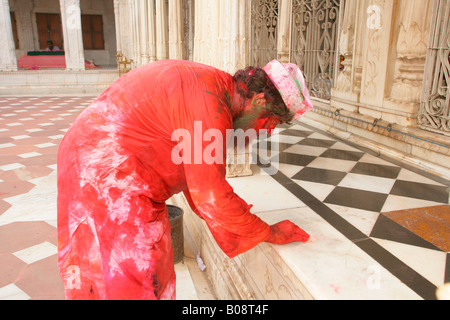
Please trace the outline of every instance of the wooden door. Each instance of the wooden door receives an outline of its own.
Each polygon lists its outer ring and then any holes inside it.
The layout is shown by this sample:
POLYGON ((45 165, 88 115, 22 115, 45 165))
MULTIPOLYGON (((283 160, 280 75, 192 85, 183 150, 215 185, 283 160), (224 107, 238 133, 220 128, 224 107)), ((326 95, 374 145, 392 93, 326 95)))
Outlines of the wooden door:
POLYGON ((60 14, 46 13, 36 13, 36 19, 38 31, 39 48, 44 51, 47 46, 47 41, 52 40, 54 45, 59 47, 63 51, 63 43, 62 30, 61 19, 60 14))

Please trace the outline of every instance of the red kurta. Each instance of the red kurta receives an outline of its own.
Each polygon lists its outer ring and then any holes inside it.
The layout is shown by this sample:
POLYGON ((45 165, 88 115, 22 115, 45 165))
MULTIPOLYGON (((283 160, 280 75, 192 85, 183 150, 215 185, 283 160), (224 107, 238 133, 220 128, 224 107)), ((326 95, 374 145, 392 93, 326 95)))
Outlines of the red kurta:
POLYGON ((234 87, 232 75, 205 65, 184 61, 166 60, 149 64, 122 76, 94 101, 75 121, 61 143, 58 155, 58 232, 59 266, 68 299, 175 299, 175 280, 168 215, 165 201, 174 194, 183 191, 195 212, 204 219, 221 249, 229 256, 233 257, 250 249, 268 238, 271 233, 270 226, 251 213, 250 206, 237 195, 225 179, 225 161, 227 140, 223 141, 223 163, 198 163, 198 150, 204 151, 211 141, 205 141, 198 146, 199 122, 203 133, 210 129, 218 129, 226 140, 226 130, 234 128, 229 106, 234 87), (176 165, 170 156, 180 141, 171 141, 172 133, 177 129, 184 129, 191 134, 192 160, 176 165))

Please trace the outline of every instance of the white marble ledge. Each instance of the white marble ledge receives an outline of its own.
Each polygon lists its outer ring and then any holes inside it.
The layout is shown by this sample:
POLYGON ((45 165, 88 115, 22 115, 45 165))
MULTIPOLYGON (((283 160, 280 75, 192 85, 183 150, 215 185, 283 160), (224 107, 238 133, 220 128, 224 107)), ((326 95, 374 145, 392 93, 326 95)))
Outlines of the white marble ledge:
POLYGON ((306 206, 303 202, 291 193, 287 192, 285 188, 271 177, 263 172, 256 166, 252 166, 253 176, 226 179, 238 195, 248 203, 253 205, 251 212, 254 213, 300 207, 306 206))
POLYGON ((299 280, 315 299, 322 300, 398 300, 422 300, 419 296, 367 254, 325 221, 308 207, 300 207, 280 210, 275 214, 271 212, 261 212, 256 215, 268 223, 273 224, 286 219, 295 223, 310 234, 311 238, 305 243, 294 243, 283 245, 272 245, 274 250, 293 272, 299 280))

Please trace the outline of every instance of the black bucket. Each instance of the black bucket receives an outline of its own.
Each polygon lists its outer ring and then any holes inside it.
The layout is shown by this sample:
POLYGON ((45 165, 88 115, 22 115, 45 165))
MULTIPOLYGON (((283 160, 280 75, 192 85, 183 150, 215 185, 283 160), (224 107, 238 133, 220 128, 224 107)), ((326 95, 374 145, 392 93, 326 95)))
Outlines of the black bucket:
POLYGON ((171 205, 167 205, 168 210, 171 229, 172 246, 174 257, 174 264, 175 264, 181 261, 184 255, 184 245, 183 222, 183 210, 176 206, 171 205))

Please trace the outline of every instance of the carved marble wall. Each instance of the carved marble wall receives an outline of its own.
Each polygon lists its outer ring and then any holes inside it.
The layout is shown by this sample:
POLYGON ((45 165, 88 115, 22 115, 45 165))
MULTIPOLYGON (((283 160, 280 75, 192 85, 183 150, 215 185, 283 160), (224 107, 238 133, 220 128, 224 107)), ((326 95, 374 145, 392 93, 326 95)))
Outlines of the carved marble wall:
MULTIPOLYGON (((447 65, 449 51, 447 41, 448 31, 440 31, 433 36, 432 29, 441 30, 448 25, 450 2, 446 0, 425 1, 421 2, 404 0, 363 0, 361 1, 344 1, 341 6, 343 14, 340 31, 339 52, 345 59, 342 63, 344 69, 338 72, 329 103, 315 102, 316 110, 310 114, 310 118, 325 124, 331 130, 345 131, 347 137, 353 136, 378 150, 389 148, 402 160, 406 157, 422 159, 432 166, 436 165, 449 169, 450 147, 442 134, 445 130, 433 130, 441 134, 430 134, 418 128, 419 111, 425 86, 424 79, 430 79, 429 83, 433 83, 436 72, 443 75, 441 83, 448 83, 448 69, 436 67, 447 65), (440 55, 445 57, 442 63, 435 64, 438 49, 430 53, 433 47, 442 49, 440 55), (438 7, 442 8, 440 18, 436 20, 438 7), (430 68, 425 68, 429 59, 430 68), (439 39, 445 39, 438 45, 439 39)), ((449 99, 448 94, 444 94, 444 101, 449 99)), ((446 112, 443 106, 441 115, 446 112)))
MULTIPOLYGON (((383 141, 399 151, 437 160, 442 164, 450 155, 449 148, 442 147, 442 134, 448 134, 449 100, 449 61, 448 32, 450 9, 450 0, 413 1, 409 0, 337 0, 321 2, 306 0, 112 0, 116 30, 110 32, 115 34, 117 50, 133 61, 133 67, 166 58, 186 58, 212 65, 231 73, 250 64, 262 65, 272 58, 302 64, 301 54, 302 34, 309 31, 307 24, 317 11, 317 23, 321 29, 321 53, 314 63, 321 71, 318 76, 327 87, 314 99, 315 109, 307 117, 376 142, 383 141), (344 58, 343 69, 338 71, 335 62, 341 54, 344 58), (185 44, 183 35, 190 35, 185 44), (264 35, 257 33, 264 29, 264 35), (426 132, 419 127, 433 132, 426 132)), ((17 70, 9 11, 19 7, 24 9, 17 11, 16 19, 20 20, 18 34, 25 44, 21 50, 36 49, 36 38, 32 20, 26 18, 30 3, 42 6, 54 2, 48 12, 62 13, 68 70, 84 70, 84 52, 79 21, 84 0, 0 0, 0 38, 3 44, 0 48, 0 70, 6 71, 17 70)))
POLYGON ((407 0, 314 1, 302 0, 253 0, 252 14, 250 62, 258 62, 277 58, 283 62, 293 62, 301 66, 307 79, 315 108, 306 118, 323 124, 328 131, 341 132, 343 137, 350 137, 378 151, 390 149, 389 153, 402 160, 408 156, 411 163, 426 163, 430 167, 437 165, 443 168, 450 168, 450 150, 445 135, 449 135, 449 81, 449 46, 450 0, 413 1, 407 0), (312 44, 323 43, 317 51, 312 48, 314 59, 309 56, 308 39, 314 39, 314 33, 317 38, 312 44), (438 133, 432 134, 418 128, 422 128, 438 133), (337 60, 341 55, 343 59, 340 66, 337 60))
POLYGON ((346 1, 341 29, 339 51, 345 58, 343 71, 339 72, 336 83, 331 99, 332 106, 354 112, 406 126, 415 126, 422 87, 424 68, 431 22, 431 12, 433 5, 433 1, 426 1, 419 3, 406 0, 397 1, 389 0, 365 0, 357 2, 346 1))
POLYGON ((430 40, 426 63, 422 98, 419 113, 419 124, 421 128, 435 132, 438 132, 450 136, 450 38, 450 1, 446 0, 439 0, 434 9, 432 21, 436 22, 431 31, 430 40))

